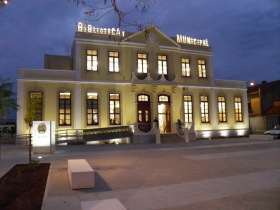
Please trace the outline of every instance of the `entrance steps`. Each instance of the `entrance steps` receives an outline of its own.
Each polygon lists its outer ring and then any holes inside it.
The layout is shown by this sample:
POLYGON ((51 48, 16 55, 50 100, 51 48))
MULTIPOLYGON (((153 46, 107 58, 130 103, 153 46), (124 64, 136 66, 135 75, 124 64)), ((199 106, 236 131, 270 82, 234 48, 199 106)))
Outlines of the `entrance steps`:
POLYGON ((176 133, 168 133, 164 134, 160 134, 161 143, 183 143, 185 142, 183 138, 179 137, 176 133))

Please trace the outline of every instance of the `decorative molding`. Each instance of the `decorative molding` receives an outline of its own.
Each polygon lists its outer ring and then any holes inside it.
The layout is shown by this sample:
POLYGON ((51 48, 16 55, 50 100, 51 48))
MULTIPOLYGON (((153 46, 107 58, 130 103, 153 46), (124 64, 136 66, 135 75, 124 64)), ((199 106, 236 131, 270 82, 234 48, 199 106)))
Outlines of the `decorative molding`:
POLYGON ((131 84, 131 92, 135 92, 136 86, 135 84, 131 84))

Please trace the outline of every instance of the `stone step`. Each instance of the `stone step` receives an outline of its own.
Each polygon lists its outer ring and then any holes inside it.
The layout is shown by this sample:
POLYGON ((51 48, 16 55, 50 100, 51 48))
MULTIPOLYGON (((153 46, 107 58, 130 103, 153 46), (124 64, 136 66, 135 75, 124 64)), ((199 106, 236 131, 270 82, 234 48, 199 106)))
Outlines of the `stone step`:
POLYGON ((173 134, 162 134, 160 135, 161 141, 161 143, 183 143, 184 141, 184 139, 180 137, 176 134, 172 133, 173 134))

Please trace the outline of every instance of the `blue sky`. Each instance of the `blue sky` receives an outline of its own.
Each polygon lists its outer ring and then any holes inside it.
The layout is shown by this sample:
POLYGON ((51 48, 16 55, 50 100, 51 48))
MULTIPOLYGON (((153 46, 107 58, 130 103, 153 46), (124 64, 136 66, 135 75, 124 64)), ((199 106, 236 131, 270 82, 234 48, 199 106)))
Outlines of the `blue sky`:
MULTIPOLYGON (((128 16, 129 20, 148 21, 153 20, 153 24, 169 36, 173 37, 179 34, 201 39, 207 39, 214 52, 213 61, 214 74, 216 79, 239 80, 259 83, 264 80, 269 81, 280 80, 280 0, 274 0, 156 0, 151 9, 150 13, 142 15, 138 13, 133 13, 128 16)), ((85 22, 85 7, 77 5, 71 0, 38 0, 10 0, 9 4, 0 10, 0 74, 4 79, 9 78, 16 83, 17 76, 17 68, 35 68, 42 69, 44 54, 69 55, 76 28, 76 23, 80 21, 85 22)), ((108 28, 117 26, 117 19, 113 12, 98 21, 87 22, 98 27, 108 28)), ((119 0, 119 5, 125 10, 130 9, 134 1, 119 0)), ((103 4, 103 0, 87 0, 99 4, 103 4)), ((123 28, 121 30, 137 31, 133 28, 123 28)))

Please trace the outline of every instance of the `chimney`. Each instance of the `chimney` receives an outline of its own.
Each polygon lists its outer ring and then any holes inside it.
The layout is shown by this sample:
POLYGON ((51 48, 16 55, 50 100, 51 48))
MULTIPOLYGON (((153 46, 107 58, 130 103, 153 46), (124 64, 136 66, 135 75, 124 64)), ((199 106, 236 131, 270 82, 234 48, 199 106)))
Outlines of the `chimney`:
POLYGON ((266 80, 262 81, 262 84, 268 83, 265 81, 266 80))

